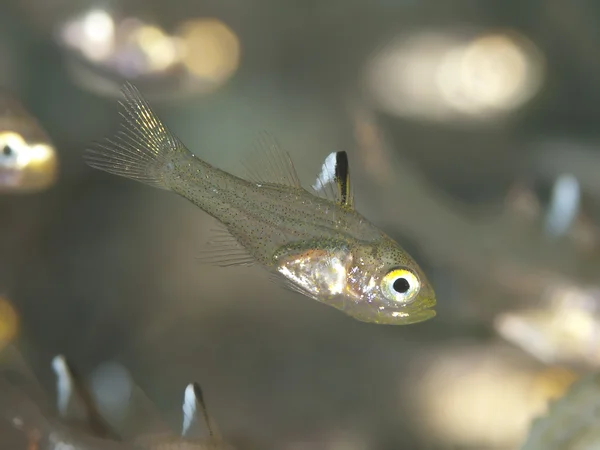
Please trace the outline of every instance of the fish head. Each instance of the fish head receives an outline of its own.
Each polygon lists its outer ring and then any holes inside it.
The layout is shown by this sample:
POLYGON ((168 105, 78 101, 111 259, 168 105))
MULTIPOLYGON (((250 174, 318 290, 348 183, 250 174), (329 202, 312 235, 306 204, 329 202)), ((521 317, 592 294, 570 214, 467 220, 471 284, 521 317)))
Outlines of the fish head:
POLYGON ((55 149, 49 142, 26 139, 23 135, 15 131, 7 129, 0 129, 0 191, 22 192, 43 190, 53 184, 56 178, 57 168, 57 159, 55 149))
POLYGON ((274 259, 277 265, 277 271, 286 278, 286 285, 295 291, 336 308, 360 321, 382 324, 404 325, 420 322, 434 317, 436 300, 434 291, 420 267, 400 246, 388 237, 384 236, 373 242, 355 241, 317 241, 294 243, 278 249, 274 259))
POLYGON ((381 324, 402 325, 422 322, 435 316, 436 295, 433 288, 422 270, 413 258, 393 240, 385 236, 372 244, 359 244, 352 249, 352 261, 347 270, 347 276, 345 294, 347 301, 343 302, 343 311, 361 321, 381 324))

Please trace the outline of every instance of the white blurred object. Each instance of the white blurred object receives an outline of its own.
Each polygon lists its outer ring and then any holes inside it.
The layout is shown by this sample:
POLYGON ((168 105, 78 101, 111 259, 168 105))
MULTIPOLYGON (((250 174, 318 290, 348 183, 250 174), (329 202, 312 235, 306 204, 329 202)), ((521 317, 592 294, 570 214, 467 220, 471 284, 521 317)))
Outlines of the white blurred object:
POLYGON ((90 378, 90 387, 93 393, 99 409, 102 415, 108 419, 111 424, 118 423, 122 423, 128 415, 130 398, 132 394, 133 382, 129 373, 121 364, 114 362, 107 362, 100 365, 95 369, 90 378))
POLYGON ((519 108, 534 96, 541 87, 544 69, 544 61, 538 49, 525 37, 511 31, 481 34, 465 31, 431 31, 396 37, 373 56, 367 64, 365 82, 371 98, 378 107, 392 114, 435 121, 468 120, 485 120, 499 117, 519 108))
POLYGON ((93 9, 77 20, 68 21, 59 34, 65 44, 80 51, 84 56, 93 61, 102 61, 109 57, 114 48, 115 42, 115 25, 113 19, 108 12, 100 9, 93 9))
POLYGON ((574 364, 584 364, 591 367, 600 367, 600 319, 599 315, 600 293, 595 289, 584 289, 574 286, 555 286, 544 302, 534 309, 507 312, 497 317, 494 324, 497 332, 505 339, 517 345, 541 361, 547 363, 574 364))
POLYGON ((522 354, 504 346, 456 343, 446 345, 438 351, 421 358, 413 363, 412 375, 403 387, 400 401, 405 402, 408 391, 415 414, 415 422, 430 439, 446 446, 464 446, 472 448, 512 449, 525 435, 533 418, 543 412, 548 400, 560 396, 574 378, 573 374, 560 368, 545 370, 522 354))
POLYGON ((600 374, 595 373, 579 379, 563 397, 550 405, 546 414, 536 419, 532 424, 529 432, 520 450, 594 450, 600 448, 600 374))
POLYGON ((156 24, 148 23, 140 18, 124 16, 113 10, 94 8, 64 21, 55 29, 55 38, 62 47, 67 50, 67 68, 76 82, 87 89, 103 95, 117 95, 124 80, 134 81, 142 87, 145 83, 160 90, 167 90, 182 95, 211 92, 225 84, 238 69, 240 58, 240 40, 232 29, 216 18, 189 19, 178 25, 172 34, 156 24))
POLYGON ((553 188, 552 197, 546 216, 546 232, 553 236, 560 236, 566 234, 573 223, 579 211, 580 201, 580 189, 578 181, 576 177, 570 174, 563 174, 557 178, 553 188))

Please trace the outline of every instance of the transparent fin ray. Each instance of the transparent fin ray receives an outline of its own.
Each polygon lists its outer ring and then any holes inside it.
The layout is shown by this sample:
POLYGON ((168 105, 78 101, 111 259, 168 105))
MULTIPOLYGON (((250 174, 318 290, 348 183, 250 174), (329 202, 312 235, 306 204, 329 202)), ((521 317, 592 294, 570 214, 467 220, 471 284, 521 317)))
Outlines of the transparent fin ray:
POLYGON ((242 164, 245 170, 245 178, 249 181, 259 184, 274 184, 291 186, 298 188, 302 188, 300 180, 298 176, 292 160, 288 152, 283 149, 273 135, 266 131, 261 131, 254 142, 254 148, 248 157, 244 158, 242 164))
POLYGON ((315 193, 331 200, 344 207, 353 208, 354 202, 352 187, 350 177, 350 171, 348 157, 344 150, 339 152, 333 152, 327 156, 322 165, 321 170, 317 176, 316 180, 312 187, 315 193))
POLYGON ((94 143, 84 154, 84 160, 92 167, 112 174, 129 178, 160 188, 168 189, 163 180, 164 168, 172 154, 179 151, 185 150, 185 146, 179 140, 162 122, 135 86, 128 82, 121 89, 125 99, 119 103, 121 110, 120 114, 123 119, 120 130, 112 138, 108 138, 101 142, 94 143))
POLYGON ((256 261, 254 257, 233 237, 225 227, 215 223, 215 226, 210 230, 212 237, 210 241, 200 250, 196 259, 198 263, 205 265, 212 265, 222 267, 226 267, 238 265, 248 266, 253 265, 256 261))

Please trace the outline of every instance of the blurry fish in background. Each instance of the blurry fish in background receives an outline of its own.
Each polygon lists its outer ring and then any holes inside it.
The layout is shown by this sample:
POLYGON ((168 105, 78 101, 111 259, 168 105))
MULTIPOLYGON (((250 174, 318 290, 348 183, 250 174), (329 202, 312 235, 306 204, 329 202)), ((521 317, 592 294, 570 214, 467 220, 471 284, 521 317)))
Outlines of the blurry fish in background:
POLYGON ((290 157, 266 134, 259 144, 261 150, 247 166, 248 179, 242 179, 214 167, 195 156, 163 124, 136 88, 128 82, 123 89, 124 96, 121 131, 114 137, 97 144, 86 152, 85 159, 91 167, 174 192, 187 199, 218 220, 223 226, 220 238, 202 255, 205 262, 220 265, 246 265, 258 262, 275 275, 274 279, 293 291, 336 308, 359 320, 372 323, 397 325, 417 323, 434 317, 436 300, 434 291, 420 267, 398 244, 369 222, 354 209, 347 156, 345 152, 334 152, 326 159, 312 193, 302 187, 290 157))
POLYGON ((223 438, 216 423, 207 409, 199 383, 191 383, 186 387, 182 407, 183 417, 181 434, 170 433, 150 434, 136 438, 133 442, 139 447, 156 450, 167 448, 173 449, 222 450, 234 450, 234 447, 227 443, 223 438), (203 428, 208 432, 208 436, 203 432, 203 428))
POLYGON ((547 296, 534 308, 525 308, 507 311, 498 315, 494 321, 495 330, 505 339, 520 347, 542 362, 553 364, 565 364, 579 367, 600 368, 600 289, 586 289, 576 286, 556 286, 549 291, 547 296))
POLYGON ((525 436, 532 419, 543 412, 549 400, 560 398, 579 374, 560 366, 548 367, 533 361, 524 354, 502 343, 455 342, 447 344, 413 361, 409 377, 405 380, 401 390, 402 402, 410 401, 415 424, 428 439, 441 448, 478 448, 512 450, 525 436))
POLYGON ((600 373, 596 372, 585 376, 573 384, 566 394, 550 404, 546 412, 532 422, 529 432, 519 449, 524 450, 591 450, 600 448, 600 373))
MULTIPOLYGON (((501 313, 494 320, 494 328, 506 340, 520 347, 542 362, 549 364, 564 364, 594 368, 600 367, 600 291, 597 287, 555 282, 549 278, 545 282, 546 294, 534 304, 501 313)), ((556 177, 551 186, 548 200, 544 202, 535 182, 518 180, 507 196, 506 214, 524 220, 531 231, 543 233, 550 239, 560 239, 584 253, 592 254, 597 251, 600 240, 600 229, 586 213, 578 180, 572 175, 564 174, 556 177)))
POLYGON ((86 395, 78 381, 74 380, 62 357, 55 358, 54 368, 59 386, 58 399, 58 413, 51 406, 37 380, 16 349, 9 345, 0 354, 0 421, 5 429, 10 428, 13 432, 0 435, 0 449, 19 438, 27 443, 26 448, 43 450, 47 449, 68 448, 75 450, 119 450, 133 450, 133 446, 127 446, 113 439, 107 439, 108 429, 103 430, 97 427, 99 418, 94 410, 86 409, 92 405, 81 397, 86 395), (77 403, 84 405, 85 409, 77 410, 70 406, 77 403))
POLYGON ((110 426, 101 415, 92 393, 81 377, 63 355, 56 355, 52 361, 52 368, 56 376, 57 408, 59 415, 65 423, 86 431, 98 437, 107 438, 115 440, 119 440, 120 438, 117 433, 112 430, 110 426))
POLYGON ((46 133, 34 117, 28 113, 18 99, 6 89, 0 89, 0 193, 35 193, 49 188, 56 182, 58 175, 58 159, 55 147, 46 133))
POLYGON ((126 15, 116 10, 99 7, 89 9, 66 20, 56 27, 54 35, 59 45, 66 50, 68 68, 74 81, 86 89, 102 95, 113 96, 118 95, 121 84, 126 80, 132 80, 149 91, 152 98, 166 97, 173 98, 191 94, 212 92, 227 82, 238 69, 240 57, 240 42, 234 31, 219 19, 210 17, 185 20, 178 24, 172 34, 160 26, 132 15, 126 15))
MULTIPOLYGON (((63 355, 57 355, 52 360, 52 368, 56 376, 57 398, 56 411, 50 407, 42 390, 35 377, 14 346, 8 346, 0 354, 0 423, 3 419, 12 428, 22 433, 28 443, 28 448, 42 449, 70 448, 75 450, 144 449, 151 450, 168 449, 213 450, 233 450, 232 446, 224 440, 214 420, 208 412, 199 383, 193 383, 186 386, 182 408, 183 414, 181 434, 172 433, 161 419, 141 424, 132 435, 130 430, 121 435, 101 412, 97 396, 103 393, 89 387, 63 355), (144 434, 137 434, 143 424, 148 431, 144 434)), ((149 409, 152 416, 157 414, 137 387, 127 401, 132 413, 138 414, 141 410, 133 408, 133 402, 143 400, 135 406, 149 409)), ((146 420, 150 415, 145 412, 129 422, 146 420)), ((12 437, 0 436, 0 448, 5 448, 4 444, 12 437)))
POLYGON ((532 180, 517 180, 512 186, 507 195, 505 205, 507 215, 524 220, 526 224, 533 227, 538 226, 549 237, 553 239, 563 239, 573 244, 578 250, 588 253, 594 252, 600 248, 600 228, 591 217, 590 210, 590 202, 585 199, 590 193, 584 191, 577 177, 571 174, 560 174, 552 181, 551 192, 547 201, 543 201, 536 182, 532 180))
POLYGON ((185 389, 182 407, 182 426, 180 434, 173 432, 163 419, 154 405, 139 386, 135 384, 126 369, 114 363, 104 363, 94 371, 90 385, 90 397, 95 411, 99 411, 113 429, 117 430, 123 441, 132 444, 137 448, 158 450, 166 448, 172 449, 211 450, 233 450, 232 446, 225 441, 216 423, 208 411, 200 385, 196 383, 189 384, 185 389))
POLYGON ((402 34, 394 38, 378 49, 367 63, 364 81, 368 96, 375 107, 391 114, 421 120, 443 122, 467 121, 480 123, 487 120, 500 118, 523 105, 537 93, 543 80, 544 62, 542 55, 535 45, 525 37, 513 31, 480 32, 463 29, 457 30, 436 30, 402 34))

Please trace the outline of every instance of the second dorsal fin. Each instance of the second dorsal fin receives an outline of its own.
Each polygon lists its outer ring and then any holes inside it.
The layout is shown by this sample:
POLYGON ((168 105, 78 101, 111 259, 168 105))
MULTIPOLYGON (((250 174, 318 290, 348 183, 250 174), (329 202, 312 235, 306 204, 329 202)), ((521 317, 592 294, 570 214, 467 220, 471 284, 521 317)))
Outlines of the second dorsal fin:
POLYGON ((208 412, 200 385, 196 382, 189 384, 186 388, 184 396, 184 401, 182 406, 183 414, 182 437, 188 438, 197 432, 200 422, 200 414, 202 414, 210 438, 214 440, 221 440, 221 435, 218 427, 208 412))
POLYGON ((353 194, 350 179, 350 171, 348 157, 345 151, 333 152, 327 156, 316 179, 315 184, 311 187, 318 193, 334 201, 340 205, 349 208, 353 208, 353 194))

